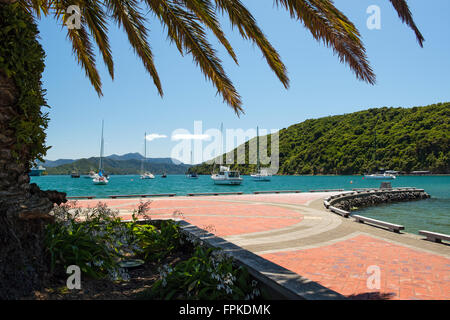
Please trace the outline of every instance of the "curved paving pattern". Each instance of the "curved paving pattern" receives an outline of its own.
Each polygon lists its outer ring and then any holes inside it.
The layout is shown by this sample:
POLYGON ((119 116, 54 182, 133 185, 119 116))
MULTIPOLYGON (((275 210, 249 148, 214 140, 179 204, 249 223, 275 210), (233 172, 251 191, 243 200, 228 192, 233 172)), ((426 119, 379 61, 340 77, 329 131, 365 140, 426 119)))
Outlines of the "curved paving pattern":
MULTIPOLYGON (((298 194, 271 194, 220 196, 160 198, 152 199, 149 213, 153 219, 166 218, 174 218, 181 219, 208 231, 298 274, 353 299, 450 299, 450 246, 428 242, 409 234, 395 234, 381 229, 359 224, 331 213, 323 209, 321 199, 337 193, 302 193, 298 194), (372 273, 367 271, 372 265, 380 269, 379 288, 369 289, 368 280, 372 273)), ((100 201, 118 210, 123 218, 129 218, 131 213, 144 199, 106 199, 100 201)), ((84 200, 76 202, 81 207, 94 206, 100 200, 84 200)))

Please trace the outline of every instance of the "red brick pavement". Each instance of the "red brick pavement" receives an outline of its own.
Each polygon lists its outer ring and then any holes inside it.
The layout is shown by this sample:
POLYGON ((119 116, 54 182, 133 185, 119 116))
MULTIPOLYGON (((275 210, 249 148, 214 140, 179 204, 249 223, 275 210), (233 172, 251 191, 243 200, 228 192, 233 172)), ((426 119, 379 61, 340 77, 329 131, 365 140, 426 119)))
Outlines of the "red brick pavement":
MULTIPOLYGON (((196 199, 156 199, 151 202, 150 209, 147 213, 152 219, 169 218, 180 218, 187 221, 192 224, 209 231, 218 236, 225 236, 266 231, 287 227, 302 222, 303 216, 299 212, 289 209, 266 205, 256 204, 248 204, 196 199)), ((137 208, 140 201, 135 199, 131 200, 109 199, 102 201, 112 208, 131 211, 137 208)), ((82 207, 94 206, 100 201, 96 200, 77 201, 77 204, 82 207)), ((132 214, 122 214, 122 219, 130 219, 132 214)))
POLYGON ((354 299, 450 299, 450 259, 441 256, 412 249, 364 235, 359 236, 327 246, 310 249, 280 252, 262 255, 265 258, 309 279, 317 282, 337 292, 354 299), (373 271, 368 274, 367 270, 369 266, 378 266, 380 270, 380 289, 368 289, 367 282, 369 276, 373 275, 373 271))

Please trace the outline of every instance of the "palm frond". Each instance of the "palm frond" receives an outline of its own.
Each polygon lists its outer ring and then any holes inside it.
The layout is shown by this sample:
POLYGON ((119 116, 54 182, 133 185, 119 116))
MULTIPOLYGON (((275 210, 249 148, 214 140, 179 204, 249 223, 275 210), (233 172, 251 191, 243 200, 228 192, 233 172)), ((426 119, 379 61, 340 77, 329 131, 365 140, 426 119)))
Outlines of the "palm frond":
POLYGON ((190 53, 196 63, 200 68, 206 77, 211 80, 226 103, 230 105, 238 115, 243 112, 241 99, 231 81, 227 76, 222 66, 221 61, 217 56, 215 51, 206 39, 206 34, 204 29, 196 16, 183 9, 182 7, 168 1, 150 0, 145 0, 150 8, 156 15, 167 29, 169 39, 175 43, 181 54, 190 53))
POLYGON ((73 52, 76 57, 78 61, 81 65, 94 88, 99 96, 103 96, 101 86, 102 86, 99 74, 96 67, 96 62, 95 57, 89 35, 86 29, 85 23, 82 23, 80 28, 67 29, 67 34, 72 44, 73 52))
POLYGON ((357 29, 348 19, 345 15, 336 8, 330 0, 275 0, 275 3, 279 6, 286 8, 289 12, 292 18, 300 20, 311 33, 316 40, 321 41, 327 46, 332 48, 339 58, 342 63, 347 63, 354 72, 358 78, 371 84, 375 84, 375 76, 367 58, 365 49, 357 29))
POLYGON ((423 43, 425 40, 423 36, 416 25, 413 19, 412 14, 410 10, 406 1, 407 0, 390 0, 391 3, 397 12, 399 16, 403 23, 406 23, 415 33, 417 40, 418 41, 420 46, 423 47, 423 43))
POLYGON ((139 7, 136 0, 106 0, 106 5, 115 21, 121 26, 122 26, 127 34, 130 43, 137 54, 143 63, 145 68, 151 76, 160 96, 163 96, 163 91, 160 79, 155 66, 151 49, 147 39, 147 34, 148 30, 145 26, 146 20, 139 11, 139 7))
POLYGON ((184 5, 187 9, 194 13, 201 22, 213 32, 216 37, 226 49, 229 54, 235 62, 237 65, 238 63, 237 57, 231 45, 227 39, 221 28, 220 24, 216 16, 214 7, 211 0, 180 0, 184 5))
POLYGON ((98 47, 103 58, 104 62, 108 69, 110 75, 113 80, 114 78, 114 65, 112 57, 111 49, 109 44, 107 23, 105 19, 106 15, 101 6, 99 6, 98 1, 94 0, 83 0, 82 15, 85 19, 87 25, 98 47))
POLYGON ((250 39, 258 46, 270 67, 285 87, 285 88, 289 88, 289 80, 287 74, 286 68, 276 50, 272 46, 264 34, 258 26, 255 19, 239 0, 214 0, 218 9, 226 13, 233 27, 237 27, 241 35, 245 39, 250 39))

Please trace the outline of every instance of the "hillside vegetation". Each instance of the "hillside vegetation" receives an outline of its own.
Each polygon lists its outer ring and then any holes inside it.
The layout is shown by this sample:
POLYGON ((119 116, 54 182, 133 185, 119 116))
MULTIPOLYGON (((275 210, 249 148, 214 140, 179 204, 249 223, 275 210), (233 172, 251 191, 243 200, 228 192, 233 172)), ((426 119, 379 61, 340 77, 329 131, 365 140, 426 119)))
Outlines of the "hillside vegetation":
MULTIPOLYGON (((278 174, 360 174, 375 171, 380 168, 402 171, 406 173, 417 170, 428 170, 434 173, 450 173, 450 103, 441 103, 424 107, 404 108, 375 108, 343 115, 332 116, 308 120, 281 130, 279 135, 280 167, 278 174)), ((243 165, 231 164, 232 168, 240 170, 244 174, 252 173, 255 169, 255 165, 248 165, 248 141, 245 146, 247 162, 243 165)), ((212 166, 205 163, 190 169, 202 174, 211 174, 212 166)), ((266 152, 265 148, 261 148, 261 153, 266 152)), ((233 152, 237 157, 237 148, 233 152)))
MULTIPOLYGON (((49 175, 59 175, 70 174, 73 170, 77 171, 81 174, 87 174, 92 170, 97 172, 99 165, 99 157, 94 157, 86 159, 80 159, 68 164, 61 165, 54 167, 47 167, 46 170, 49 175)), ((108 158, 103 158, 103 166, 106 173, 115 175, 116 174, 140 174, 141 160, 134 159, 126 160, 116 160, 108 158)), ((153 161, 147 160, 144 169, 155 174, 160 174, 164 173, 171 174, 182 174, 186 173, 190 165, 180 164, 173 164, 170 160, 164 161, 153 161)))

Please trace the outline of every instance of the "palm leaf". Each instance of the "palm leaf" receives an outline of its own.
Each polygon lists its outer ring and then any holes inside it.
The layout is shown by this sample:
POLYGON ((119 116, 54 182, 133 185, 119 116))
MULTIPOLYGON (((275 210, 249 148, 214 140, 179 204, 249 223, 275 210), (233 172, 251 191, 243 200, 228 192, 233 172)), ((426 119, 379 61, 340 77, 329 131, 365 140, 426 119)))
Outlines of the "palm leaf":
POLYGON ((108 69, 110 75, 113 80, 114 78, 114 67, 111 50, 107 34, 108 32, 107 24, 105 19, 106 15, 102 8, 99 6, 98 1, 94 0, 83 0, 82 15, 85 19, 87 25, 102 55, 104 62, 108 69))
POLYGON ((229 78, 227 76, 221 64, 221 60, 217 57, 216 52, 207 41, 205 32, 197 17, 178 6, 167 1, 151 0, 146 0, 149 6, 167 29, 169 39, 175 43, 181 54, 190 53, 196 63, 201 69, 205 76, 211 80, 226 103, 230 105, 238 115, 243 112, 241 99, 229 78))
POLYGON ((255 19, 239 0, 214 0, 218 9, 226 13, 233 27, 237 27, 240 33, 243 38, 252 40, 260 49, 270 67, 285 87, 286 88, 290 87, 286 69, 279 55, 269 42, 264 34, 258 26, 255 19))
POLYGON ((311 33, 316 40, 323 41, 325 45, 332 48, 335 53, 339 56, 341 62, 347 63, 354 72, 358 78, 371 84, 375 84, 375 76, 369 64, 364 47, 360 39, 360 35, 356 27, 350 22, 346 16, 335 7, 331 1, 327 0, 275 0, 276 4, 285 8, 288 10, 292 18, 300 20, 311 33))
POLYGON ((420 46, 423 47, 423 43, 425 40, 423 36, 417 27, 412 17, 412 14, 410 10, 406 1, 407 0, 390 0, 390 1, 397 12, 401 20, 409 26, 415 33, 417 40, 418 41, 420 46))
POLYGON ((99 74, 96 68, 96 63, 95 56, 93 52, 92 44, 90 40, 88 32, 86 30, 85 24, 82 21, 81 28, 77 29, 67 29, 67 34, 72 44, 73 52, 77 58, 78 62, 82 67, 85 71, 86 75, 90 81, 99 96, 103 96, 101 86, 102 86, 99 74))
POLYGON ((140 58, 149 74, 150 74, 157 89, 160 95, 163 96, 162 85, 153 60, 153 55, 147 39, 147 32, 148 30, 145 26, 146 20, 139 11, 139 8, 136 0, 106 0, 106 5, 115 21, 121 26, 123 27, 128 36, 129 41, 135 51, 140 58))
POLYGON ((217 19, 214 8, 210 0, 181 0, 181 1, 187 9, 194 13, 201 22, 213 32, 216 37, 222 44, 226 49, 229 54, 236 63, 238 63, 236 55, 232 47, 221 29, 220 24, 217 19))

